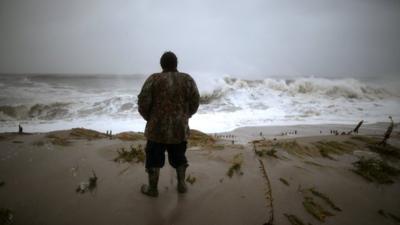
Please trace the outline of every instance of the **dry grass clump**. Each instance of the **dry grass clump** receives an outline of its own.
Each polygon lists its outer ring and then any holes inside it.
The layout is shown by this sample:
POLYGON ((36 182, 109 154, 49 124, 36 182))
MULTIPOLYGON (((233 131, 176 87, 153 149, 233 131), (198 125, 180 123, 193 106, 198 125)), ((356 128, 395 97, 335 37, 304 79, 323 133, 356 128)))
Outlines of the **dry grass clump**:
POLYGON ((95 139, 98 139, 107 137, 106 135, 97 131, 88 129, 80 128, 74 128, 70 131, 70 135, 77 138, 95 139))
POLYGON ((214 138, 209 135, 204 133, 197 130, 190 130, 190 135, 188 141, 189 145, 192 146, 200 146, 211 145, 215 143, 216 141, 214 138))
POLYGON ((400 174, 400 170, 379 159, 372 159, 374 158, 368 159, 362 158, 358 161, 353 163, 356 168, 353 171, 366 179, 371 182, 375 182, 381 184, 390 184, 394 182, 392 178, 396 177, 400 174))
POLYGON ((125 150, 125 148, 121 148, 120 150, 117 150, 118 156, 113 160, 116 162, 130 162, 136 159, 136 161, 137 163, 142 162, 144 162, 145 158, 145 154, 140 144, 136 149, 133 145, 130 148, 130 152, 129 150, 125 150))
POLYGON ((235 173, 241 175, 243 175, 243 171, 242 173, 241 169, 243 162, 243 154, 241 153, 234 155, 231 166, 228 170, 227 175, 231 178, 234 174, 235 173))
POLYGON ((117 138, 124 141, 132 141, 141 140, 145 140, 144 134, 143 133, 131 132, 121 132, 123 133, 119 133, 116 135, 114 136, 117 138))

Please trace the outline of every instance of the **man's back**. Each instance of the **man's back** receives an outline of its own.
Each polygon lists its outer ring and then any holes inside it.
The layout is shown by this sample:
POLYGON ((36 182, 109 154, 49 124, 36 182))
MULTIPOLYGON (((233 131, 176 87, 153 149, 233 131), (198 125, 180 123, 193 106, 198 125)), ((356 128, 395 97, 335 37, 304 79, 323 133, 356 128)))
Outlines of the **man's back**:
POLYGON ((196 112, 199 105, 199 95, 197 87, 193 79, 188 74, 176 72, 155 73, 148 78, 143 86, 142 90, 138 97, 139 112, 147 121, 145 134, 148 139, 156 142, 170 144, 179 143, 186 140, 189 134, 188 119, 196 112))
POLYGON ((149 183, 141 186, 141 192, 147 196, 154 197, 158 197, 158 181, 160 169, 164 166, 165 160, 165 151, 168 151, 168 159, 171 166, 176 169, 177 177, 177 189, 179 193, 187 193, 187 188, 185 178, 186 169, 189 165, 185 154, 187 146, 187 139, 189 135, 188 119, 197 111, 199 104, 199 93, 195 81, 187 74, 179 73, 177 69, 178 61, 176 55, 172 52, 165 52, 161 57, 160 62, 163 72, 154 74, 149 77, 144 84, 138 98, 139 112, 147 122, 145 131, 145 135, 147 139, 146 148, 146 160, 145 165, 149 183))

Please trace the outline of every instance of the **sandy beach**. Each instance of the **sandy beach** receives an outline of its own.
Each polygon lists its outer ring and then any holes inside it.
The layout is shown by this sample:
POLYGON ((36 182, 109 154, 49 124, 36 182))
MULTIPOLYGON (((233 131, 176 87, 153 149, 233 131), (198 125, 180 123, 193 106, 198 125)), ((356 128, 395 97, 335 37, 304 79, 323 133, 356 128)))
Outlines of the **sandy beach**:
POLYGON ((132 149, 142 154, 145 141, 142 133, 128 132, 117 134, 111 138, 102 133, 81 128, 71 130, 26 134, 6 133, 0 134, 0 207, 4 224, 169 224, 232 224, 289 224, 399 224, 400 202, 399 156, 400 138, 398 127, 394 130, 387 146, 381 150, 373 148, 381 139, 388 123, 362 125, 359 134, 335 135, 329 131, 347 132, 355 126, 349 125, 317 125, 258 127, 244 127, 229 132, 214 134, 206 134, 196 131, 192 131, 187 154, 190 166, 187 171, 189 192, 183 195, 176 192, 176 172, 167 164, 161 171, 159 186, 159 198, 149 198, 139 192, 141 184, 148 182, 141 154, 128 158, 119 157, 123 149, 128 152, 132 149), (367 177, 357 173, 357 163, 362 159, 373 159, 385 163, 396 171, 382 177, 367 177), (97 178, 94 186, 86 185, 94 173, 97 178), (78 192, 80 186, 84 191, 78 192))

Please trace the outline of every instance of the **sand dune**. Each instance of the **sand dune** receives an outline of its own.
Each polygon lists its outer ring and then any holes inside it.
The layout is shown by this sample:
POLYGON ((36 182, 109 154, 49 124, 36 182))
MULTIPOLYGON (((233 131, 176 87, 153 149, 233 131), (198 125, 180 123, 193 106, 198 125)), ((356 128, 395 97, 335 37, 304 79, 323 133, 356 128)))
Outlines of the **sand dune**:
MULTIPOLYGON (((281 131, 294 129, 290 127, 273 128, 273 132, 268 132, 268 128, 244 128, 228 133, 209 135, 193 130, 187 155, 190 165, 187 174, 192 178, 188 194, 177 194, 175 172, 168 164, 162 169, 159 185, 160 196, 155 200, 139 193, 140 184, 147 182, 143 163, 134 160, 130 162, 114 161, 122 147, 127 151, 132 147, 145 146, 144 134, 131 132, 114 135, 112 139, 101 133, 84 129, 77 129, 54 132, 22 135, 6 133, 0 135, 0 180, 5 182, 0 188, 0 208, 12 210, 14 224, 265 224, 270 218, 273 210, 273 224, 290 224, 288 218, 297 218, 308 224, 394 224, 396 217, 400 216, 400 183, 397 175, 389 176, 393 183, 381 183, 368 180, 353 171, 357 167, 353 164, 362 157, 382 159, 382 154, 371 151, 369 145, 377 139, 384 126, 365 128, 364 134, 337 136, 328 133, 330 126, 311 126, 304 129, 308 135, 301 135, 302 128, 298 127, 299 135, 280 136, 281 131), (77 194, 76 189, 80 183, 88 181, 93 171, 98 175, 97 186, 91 191, 77 194), (328 197, 338 209, 334 208, 316 192, 328 197), (322 210, 313 215, 309 206, 313 205, 322 210), (262 174, 262 164, 269 179, 262 174), (273 203, 268 196, 272 192, 273 203)), ((399 158, 383 157, 393 168, 399 168, 399 158)), ((390 143, 395 150, 400 140, 396 132, 390 143)), ((340 128, 346 130, 347 125, 340 128)))

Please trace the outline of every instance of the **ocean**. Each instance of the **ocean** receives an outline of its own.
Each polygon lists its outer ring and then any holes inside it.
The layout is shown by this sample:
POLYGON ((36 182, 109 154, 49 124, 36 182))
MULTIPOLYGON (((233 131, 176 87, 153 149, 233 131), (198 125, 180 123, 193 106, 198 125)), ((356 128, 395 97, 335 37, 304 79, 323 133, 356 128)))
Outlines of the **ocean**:
MULTIPOLYGON (((190 128, 210 133, 227 131, 246 126, 314 124, 355 124, 362 119, 367 123, 388 122, 388 116, 392 115, 395 121, 400 118, 400 94, 391 80, 386 82, 373 78, 361 80, 353 78, 285 77, 274 77, 259 79, 244 79, 227 75, 215 76, 199 76, 193 75, 197 83, 201 94, 201 104, 197 113, 190 120, 190 128)), ((137 96, 146 77, 141 75, 10 75, 2 74, 0 78, 0 132, 6 132, 17 131, 17 127, 20 123, 26 132, 44 132, 82 127, 103 131, 111 130, 115 133, 125 131, 144 131, 145 122, 137 111, 137 96)))

